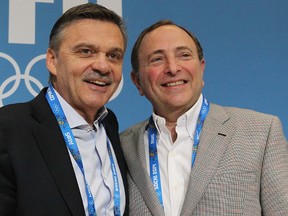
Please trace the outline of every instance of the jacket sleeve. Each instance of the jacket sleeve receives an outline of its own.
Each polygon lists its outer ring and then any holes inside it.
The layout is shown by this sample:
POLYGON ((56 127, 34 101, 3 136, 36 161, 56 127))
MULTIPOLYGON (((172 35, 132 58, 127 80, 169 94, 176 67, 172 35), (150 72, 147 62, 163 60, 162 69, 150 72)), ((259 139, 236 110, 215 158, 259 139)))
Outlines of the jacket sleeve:
POLYGON ((15 213, 16 205, 16 201, 15 176, 11 162, 10 158, 11 156, 9 153, 9 148, 8 143, 5 137, 10 135, 5 133, 5 125, 3 125, 3 120, 2 122, 0 118, 0 215, 14 215, 15 213))
POLYGON ((269 215, 273 216, 278 215, 288 215, 288 148, 287 141, 283 133, 283 129, 280 120, 276 117, 274 117, 271 123, 270 131, 267 138, 267 143, 262 167, 261 190, 261 200, 262 212, 264 216, 269 215))

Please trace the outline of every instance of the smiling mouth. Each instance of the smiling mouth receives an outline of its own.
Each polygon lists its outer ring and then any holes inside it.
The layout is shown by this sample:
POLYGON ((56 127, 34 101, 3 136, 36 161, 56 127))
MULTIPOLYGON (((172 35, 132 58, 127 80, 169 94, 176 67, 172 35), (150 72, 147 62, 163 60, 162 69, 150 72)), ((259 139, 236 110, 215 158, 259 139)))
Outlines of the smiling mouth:
POLYGON ((166 87, 172 87, 180 85, 187 83, 188 82, 184 80, 180 80, 180 81, 173 82, 169 82, 161 85, 161 86, 166 87))
POLYGON ((111 82, 106 82, 98 80, 83 80, 86 82, 90 84, 93 84, 98 86, 103 87, 111 85, 111 82))

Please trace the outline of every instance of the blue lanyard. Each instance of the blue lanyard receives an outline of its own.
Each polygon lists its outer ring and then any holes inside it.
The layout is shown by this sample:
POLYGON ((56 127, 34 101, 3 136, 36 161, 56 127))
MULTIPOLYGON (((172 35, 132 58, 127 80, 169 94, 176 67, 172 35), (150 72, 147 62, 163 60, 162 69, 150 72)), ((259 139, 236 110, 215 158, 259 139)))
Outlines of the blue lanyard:
MULTIPOLYGON (((149 122, 148 134, 149 150, 150 173, 150 177, 157 195, 162 206, 163 208, 163 201, 161 183, 159 164, 158 158, 157 147, 157 129, 153 120, 152 116, 151 115, 149 122)), ((195 130, 193 147, 192 156, 192 160, 191 164, 192 168, 193 168, 200 140, 200 134, 202 130, 204 122, 208 114, 210 105, 206 98, 203 98, 203 102, 201 108, 197 121, 196 129, 195 130)))
MULTIPOLYGON (((50 85, 47 90, 46 97, 47 100, 56 118, 59 125, 67 147, 69 150, 80 169, 82 173, 84 178, 88 203, 88 210, 89 216, 97 216, 96 211, 94 203, 94 199, 89 186, 86 179, 85 174, 84 168, 79 150, 74 136, 61 106, 51 84, 50 85)), ((120 216, 120 190, 117 172, 112 153, 108 137, 107 138, 107 147, 111 165, 113 179, 114 187, 114 212, 115 216, 120 216)))
POLYGON ((150 170, 150 177, 152 182, 154 186, 154 188, 157 194, 161 205, 163 206, 162 192, 160 176, 160 172, 159 165, 157 149, 157 130, 153 121, 152 117, 151 115, 150 120, 151 124, 149 124, 150 126, 148 129, 149 148, 149 152, 150 170))
POLYGON ((110 158, 112 174, 113 178, 114 186, 114 216, 118 216, 122 215, 119 213, 121 212, 120 207, 120 187, 119 183, 118 178, 116 167, 114 161, 114 160, 111 149, 110 144, 108 137, 107 138, 107 146, 109 157, 110 158))

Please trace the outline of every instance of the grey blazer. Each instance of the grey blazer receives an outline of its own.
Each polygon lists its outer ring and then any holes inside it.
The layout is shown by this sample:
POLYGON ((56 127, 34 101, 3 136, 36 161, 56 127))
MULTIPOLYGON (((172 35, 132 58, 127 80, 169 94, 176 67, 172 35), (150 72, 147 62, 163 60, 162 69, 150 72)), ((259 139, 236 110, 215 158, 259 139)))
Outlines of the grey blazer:
MULTIPOLYGON (((248 110, 236 108, 223 107, 212 104, 203 128, 195 164, 191 172, 189 185, 182 209, 181 216, 197 215, 226 216, 242 215, 251 216, 266 215, 281 216, 288 215, 288 148, 287 141, 283 133, 281 122, 277 117, 248 110)), ((148 174, 144 148, 143 135, 148 125, 148 119, 124 131, 120 137, 122 146, 129 170, 128 181, 130 202, 129 207, 130 215, 137 216, 165 216, 164 212, 161 206, 148 174)))

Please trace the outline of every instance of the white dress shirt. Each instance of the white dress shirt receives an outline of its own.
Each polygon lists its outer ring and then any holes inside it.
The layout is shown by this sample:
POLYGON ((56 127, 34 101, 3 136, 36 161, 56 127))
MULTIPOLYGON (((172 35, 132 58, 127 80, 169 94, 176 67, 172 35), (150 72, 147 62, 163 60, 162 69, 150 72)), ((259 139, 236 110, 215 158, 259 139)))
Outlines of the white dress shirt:
MULTIPOLYGON (((157 147, 159 164, 164 210, 166 216, 176 216, 180 215, 189 182, 190 172, 191 174, 192 159, 192 155, 194 136, 198 117, 202 106, 203 96, 201 95, 195 105, 184 114, 178 118, 176 127, 177 137, 176 141, 173 143, 170 132, 167 128, 165 119, 153 113, 152 116, 158 132, 157 137, 157 147)), ((146 129, 144 137, 147 164, 148 172, 150 174, 149 165, 149 152, 148 133, 146 129)))
MULTIPOLYGON (((87 123, 82 116, 77 113, 59 94, 55 91, 69 124, 71 128, 81 155, 82 160, 85 172, 86 179, 91 190, 94 200, 97 215, 114 216, 113 207, 114 209, 114 185, 109 154, 107 148, 107 137, 105 129, 101 123, 101 121, 107 114, 107 110, 103 107, 101 114, 94 122, 94 128, 87 123)), ((80 169, 69 150, 68 150, 78 184, 82 199, 86 215, 88 216, 88 205, 85 182, 83 175, 80 169)), ((121 199, 120 204, 121 214, 123 215, 125 207, 125 193, 122 178, 112 144, 110 145, 116 167, 120 189, 120 193, 121 199)))

